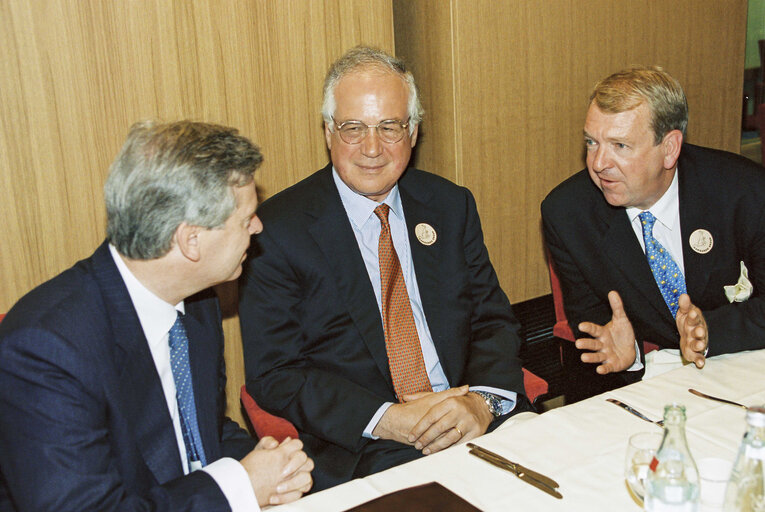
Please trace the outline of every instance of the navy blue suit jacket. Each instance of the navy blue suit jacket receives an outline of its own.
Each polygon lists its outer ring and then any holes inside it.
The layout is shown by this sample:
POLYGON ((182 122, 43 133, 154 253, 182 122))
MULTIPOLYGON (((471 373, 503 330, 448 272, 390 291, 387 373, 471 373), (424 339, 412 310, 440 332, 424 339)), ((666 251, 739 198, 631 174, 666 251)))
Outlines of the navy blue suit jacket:
MULTIPOLYGON (((261 406, 294 422, 308 453, 316 462, 315 489, 348 480, 370 441, 361 434, 382 403, 396 401, 390 375, 380 312, 364 261, 328 166, 263 203, 258 212, 265 230, 256 237, 241 289, 240 308, 248 389, 261 406)), ((409 168, 398 182, 423 309, 442 368, 451 386, 467 384, 490 386, 517 392, 522 402, 524 391, 519 353, 518 325, 488 257, 474 200, 469 191, 437 176, 409 168), (428 223, 438 233, 436 243, 426 247, 413 234, 418 223, 428 223)))
MULTIPOLYGON (((137 315, 105 242, 92 256, 27 294, 12 308, 0 326, 0 510, 38 511, 131 510, 230 510, 225 497, 210 476, 200 470, 184 477, 175 435, 157 371, 137 315)), ((190 359, 199 425, 208 462, 228 455, 240 460, 254 445, 254 441, 232 421, 225 418, 223 343, 220 311, 213 293, 204 293, 186 300, 185 323, 190 342, 190 359)))
MULTIPOLYGON (((765 347, 765 175, 765 170, 753 162, 732 153, 684 144, 678 162, 679 210, 686 284, 689 297, 703 312, 709 328, 709 356, 765 347), (729 303, 724 293, 724 286, 736 284, 742 260, 747 267, 754 291, 747 302, 729 303), (689 242, 690 235, 697 229, 706 229, 714 239, 712 250, 704 254, 694 251, 689 242)), ((659 291, 645 256, 623 208, 609 206, 585 169, 557 186, 542 203, 542 216, 546 241, 562 287, 567 317, 578 338, 577 324, 585 320, 605 325, 612 317, 606 294, 612 289, 619 292, 638 339, 649 341, 668 348, 678 348, 679 336, 675 322, 659 291)), ((641 372, 627 372, 638 378, 641 372)), ((595 365, 588 365, 593 372, 595 365)))

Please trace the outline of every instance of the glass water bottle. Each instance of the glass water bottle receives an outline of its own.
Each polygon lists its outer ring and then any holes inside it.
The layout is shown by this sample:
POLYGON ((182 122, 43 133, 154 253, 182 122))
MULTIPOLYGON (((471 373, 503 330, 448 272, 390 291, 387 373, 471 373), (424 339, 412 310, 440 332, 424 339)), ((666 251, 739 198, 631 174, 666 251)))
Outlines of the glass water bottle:
POLYGON ((664 415, 664 436, 661 444, 650 466, 646 482, 644 505, 645 510, 655 512, 672 511, 695 512, 698 506, 699 494, 699 480, 698 471, 687 444, 685 430, 686 415, 684 406, 675 403, 665 406, 664 415))
POLYGON ((726 490, 725 511, 738 512, 765 512, 764 466, 765 456, 765 407, 751 407, 746 414, 747 430, 742 440, 736 461, 726 490))

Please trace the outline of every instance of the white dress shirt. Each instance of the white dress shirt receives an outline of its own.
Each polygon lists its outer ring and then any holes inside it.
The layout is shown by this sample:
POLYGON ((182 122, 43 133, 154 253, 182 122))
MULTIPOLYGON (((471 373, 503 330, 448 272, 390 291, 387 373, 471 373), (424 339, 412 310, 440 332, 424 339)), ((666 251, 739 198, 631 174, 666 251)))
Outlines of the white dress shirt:
MULTIPOLYGON (((680 226, 678 190, 678 169, 676 169, 672 182, 660 199, 647 210, 631 207, 624 209, 644 253, 645 247, 642 226, 639 215, 645 211, 650 211, 657 220, 653 228, 653 237, 665 248, 684 274, 684 268, 682 246, 682 236, 680 226)), ((636 339, 635 344, 636 360, 627 371, 636 371, 643 368, 636 339)))
MULTIPOLYGON (((177 317, 177 312, 186 313, 183 301, 174 306, 159 298, 146 288, 131 272, 114 246, 110 244, 109 248, 114 261, 126 286, 148 343, 157 372, 159 376, 168 408, 172 421, 184 474, 189 474, 187 454, 182 432, 175 384, 170 363, 169 332, 177 317)), ((247 471, 239 462, 231 458, 224 457, 200 469, 210 475, 221 489, 233 511, 260 511, 247 471)))
MULTIPOLYGON (((360 249, 377 301, 378 308, 382 319, 382 298, 379 262, 379 238, 381 230, 380 220, 374 213, 374 208, 383 203, 390 207, 389 224, 394 247, 398 256, 411 306, 420 343, 427 374, 434 392, 444 391, 450 387, 442 368, 425 318, 411 254, 406 222, 398 187, 394 186, 382 203, 371 200, 351 190, 341 179, 333 166, 333 178, 360 249)), ((511 411, 515 406, 517 396, 515 392, 484 386, 471 386, 470 390, 481 390, 500 396, 504 414, 511 411)), ((393 403, 387 401, 378 410, 367 425, 363 435, 370 438, 376 438, 372 432, 382 416, 393 403)))

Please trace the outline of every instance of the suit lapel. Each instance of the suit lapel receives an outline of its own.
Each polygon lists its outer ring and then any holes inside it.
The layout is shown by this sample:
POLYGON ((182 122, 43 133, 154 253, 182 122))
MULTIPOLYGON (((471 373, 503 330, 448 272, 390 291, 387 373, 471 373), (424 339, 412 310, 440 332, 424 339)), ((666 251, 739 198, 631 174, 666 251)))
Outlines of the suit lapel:
POLYGON ((332 177, 330 164, 323 171, 316 185, 322 190, 315 195, 315 202, 308 207, 307 214, 314 219, 308 230, 323 253, 338 289, 342 300, 381 373, 391 382, 382 323, 373 289, 356 239, 332 177))
POLYGON ((629 222, 628 218, 623 208, 609 208, 602 215, 607 225, 602 242, 601 249, 608 256, 615 268, 617 268, 623 276, 643 297, 637 301, 650 305, 660 317, 667 322, 674 323, 669 310, 661 294, 648 264, 644 253, 629 222))
POLYGON ((218 414, 216 402, 218 394, 217 365, 210 363, 217 360, 219 356, 214 333, 195 316, 195 308, 188 302, 184 322, 189 340, 189 353, 194 397, 197 413, 197 420, 206 457, 208 464, 220 458, 217 425, 218 414))
POLYGON ((164 483, 183 474, 181 462, 174 431, 162 388, 146 339, 130 297, 108 249, 108 245, 104 242, 93 256, 94 273, 101 289, 112 329, 115 343, 115 364, 121 369, 117 379, 119 388, 114 391, 114 407, 123 409, 125 417, 131 424, 137 445, 146 463, 158 482, 164 483))
POLYGON ((682 156, 686 153, 682 151, 678 167, 678 195, 684 266, 687 291, 692 300, 697 301, 702 298, 711 274, 718 251, 712 250, 704 255, 692 249, 689 242, 691 234, 698 229, 704 229, 710 232, 715 237, 714 229, 717 225, 712 218, 707 217, 708 209, 694 206, 711 203, 720 199, 713 199, 705 192, 703 183, 696 179, 697 171, 693 162, 689 159, 682 156))
POLYGON ((442 346, 449 334, 443 331, 443 326, 448 325, 442 318, 441 297, 444 296, 441 290, 443 274, 438 256, 440 248, 439 240, 429 246, 420 243, 415 234, 415 227, 422 222, 431 226, 439 236, 443 231, 443 222, 441 214, 429 206, 430 192, 426 190, 418 191, 411 188, 406 180, 401 180, 398 184, 405 216, 411 254, 422 305, 433 342, 449 382, 453 382, 449 361, 443 357, 442 346))

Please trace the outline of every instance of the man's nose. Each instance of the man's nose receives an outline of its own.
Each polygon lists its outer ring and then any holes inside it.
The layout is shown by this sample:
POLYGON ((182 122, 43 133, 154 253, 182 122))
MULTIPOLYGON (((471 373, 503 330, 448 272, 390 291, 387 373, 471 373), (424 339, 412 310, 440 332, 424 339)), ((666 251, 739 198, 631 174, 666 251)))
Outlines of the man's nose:
POLYGON ((368 129, 369 130, 367 135, 362 142, 362 153, 366 156, 371 157, 375 157, 379 155, 382 151, 382 142, 379 137, 377 131, 377 127, 373 127, 368 129))
POLYGON ((592 170, 596 172, 600 172, 604 170, 609 167, 610 160, 608 155, 606 149, 600 146, 595 151, 594 155, 592 155, 592 170))

